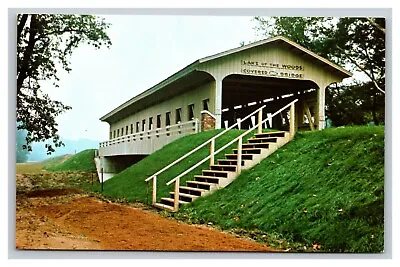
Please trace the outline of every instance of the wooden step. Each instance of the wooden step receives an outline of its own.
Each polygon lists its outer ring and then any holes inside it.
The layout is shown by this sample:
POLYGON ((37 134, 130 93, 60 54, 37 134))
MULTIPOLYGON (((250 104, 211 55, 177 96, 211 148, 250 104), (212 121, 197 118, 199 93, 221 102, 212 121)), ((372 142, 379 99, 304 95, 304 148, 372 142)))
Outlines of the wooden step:
POLYGON ((257 144, 260 143, 276 143, 278 138, 276 137, 268 137, 264 138, 249 138, 247 141, 252 144, 257 143, 257 144))
MULTIPOLYGON (((237 166, 237 156, 236 159, 218 159, 218 163, 222 165, 232 165, 237 166)), ((243 160, 242 159, 241 165, 243 166, 245 165, 245 161, 243 160)))
MULTIPOLYGON (((260 154, 262 153, 262 149, 260 148, 245 148, 247 149, 242 149, 242 155, 245 154, 260 154)), ((233 149, 234 154, 237 154, 237 149, 233 149)))
POLYGON ((203 175, 207 176, 211 176, 223 178, 228 178, 228 171, 211 170, 202 170, 203 175))
POLYGON ((172 207, 172 206, 159 203, 155 203, 154 206, 154 207, 166 210, 174 211, 174 207, 172 207))
POLYGON ((263 148, 268 149, 270 144, 268 143, 246 143, 248 144, 244 144, 243 143, 242 148, 246 149, 249 148, 263 148))
MULTIPOLYGON (((198 181, 187 181, 186 183, 191 187, 196 187, 200 189, 210 190, 214 185, 215 187, 215 183, 202 182, 198 181)), ((213 178, 215 179, 214 176, 213 178)))
POLYGON ((260 138, 273 137, 285 137, 285 133, 288 133, 284 131, 278 131, 276 132, 271 132, 256 134, 255 135, 256 138, 260 138))
POLYGON ((196 181, 210 183, 218 185, 219 184, 219 180, 222 179, 227 179, 223 177, 208 176, 206 175, 195 175, 195 179, 196 181))
POLYGON ((189 194, 194 195, 196 195, 201 196, 203 192, 206 192, 207 190, 194 187, 182 186, 180 186, 179 189, 180 192, 189 194))
MULTIPOLYGON (((179 192, 179 200, 184 200, 182 201, 190 202, 194 200, 200 196, 189 194, 179 192)), ((169 192, 169 193, 172 199, 173 197, 174 199, 174 192, 169 192)))
MULTIPOLYGON (((225 154, 225 156, 228 160, 232 160, 233 159, 237 160, 237 154, 225 154)), ((253 160, 253 155, 251 154, 243 154, 242 157, 243 160, 253 160)))
POLYGON ((236 172, 237 167, 233 165, 211 165, 210 168, 211 170, 224 171, 229 171, 236 172))
MULTIPOLYGON (((161 197, 161 201, 165 203, 165 205, 168 205, 172 207, 174 206, 174 199, 172 198, 163 197, 162 199, 161 197)), ((179 200, 179 204, 181 205, 186 204, 190 203, 182 200, 179 200)), ((161 204, 163 204, 162 202, 161 204)))

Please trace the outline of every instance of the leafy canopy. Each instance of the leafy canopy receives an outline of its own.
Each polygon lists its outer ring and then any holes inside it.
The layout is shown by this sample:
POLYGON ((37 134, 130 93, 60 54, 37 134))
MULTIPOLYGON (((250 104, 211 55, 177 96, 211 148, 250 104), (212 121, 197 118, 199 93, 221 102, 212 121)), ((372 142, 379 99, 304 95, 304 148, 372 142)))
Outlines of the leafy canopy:
POLYGON ((385 67, 385 18, 377 18, 371 19, 367 18, 345 17, 341 18, 325 17, 255 17, 255 20, 258 24, 256 31, 267 37, 279 35, 283 35, 316 53, 338 64, 349 66, 355 71, 362 71, 376 85, 378 90, 384 91, 385 67))
MULTIPOLYGON (((112 43, 106 31, 110 26, 104 19, 89 15, 53 14, 18 14, 17 19, 17 114, 18 129, 25 129, 27 132, 25 148, 31 151, 31 143, 43 141, 51 138, 55 147, 63 145, 58 134, 57 124, 55 118, 60 114, 72 108, 54 100, 40 90, 40 83, 45 80, 53 82, 54 87, 58 87, 59 78, 58 76, 59 70, 71 71, 70 60, 72 53, 80 44, 85 43, 91 45, 96 49, 105 46, 109 48, 112 43)), ((55 151, 52 145, 46 145, 48 154, 55 151)))
POLYGON ((372 120, 375 124, 384 123, 385 65, 385 18, 370 18, 342 17, 338 18, 328 17, 255 17, 257 24, 255 30, 263 36, 270 37, 278 35, 283 35, 316 53, 338 64, 343 65, 355 72, 362 72, 368 77, 367 81, 355 81, 355 84, 349 85, 329 86, 327 92, 328 114, 337 126, 347 124, 363 124, 372 120))

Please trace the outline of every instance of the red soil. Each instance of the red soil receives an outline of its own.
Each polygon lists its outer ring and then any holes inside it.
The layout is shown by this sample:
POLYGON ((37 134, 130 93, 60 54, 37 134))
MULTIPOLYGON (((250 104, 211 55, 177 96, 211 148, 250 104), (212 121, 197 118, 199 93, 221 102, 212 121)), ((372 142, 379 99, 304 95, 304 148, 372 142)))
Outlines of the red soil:
POLYGON ((91 197, 83 196, 75 190, 56 189, 58 190, 49 190, 35 191, 17 196, 16 229, 16 249, 51 249, 108 250, 134 250, 139 251, 143 250, 162 251, 262 251, 266 252, 277 251, 247 239, 240 238, 203 226, 197 226, 180 223, 174 220, 165 218, 154 212, 128 206, 104 202, 91 197))

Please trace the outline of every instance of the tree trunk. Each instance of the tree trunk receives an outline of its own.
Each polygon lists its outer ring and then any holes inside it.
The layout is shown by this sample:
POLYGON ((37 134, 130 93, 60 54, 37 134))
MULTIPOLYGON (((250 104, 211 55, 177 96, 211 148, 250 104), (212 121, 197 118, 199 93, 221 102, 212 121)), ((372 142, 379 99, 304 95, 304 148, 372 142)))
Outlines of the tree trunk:
POLYGON ((27 14, 23 14, 21 17, 19 24, 17 26, 17 42, 18 44, 21 40, 21 37, 22 31, 26 23, 28 16, 27 14))
POLYGON ((377 102, 376 98, 377 98, 375 90, 374 90, 372 94, 373 101, 372 108, 372 112, 373 120, 375 125, 378 125, 379 123, 376 112, 377 106, 376 102, 377 102))
MULTIPOLYGON (((29 37, 28 44, 24 52, 24 54, 23 59, 21 64, 17 63, 17 93, 19 94, 20 91, 24 81, 28 76, 28 72, 30 67, 34 48, 36 40, 35 37, 38 31, 38 22, 36 16, 37 15, 31 15, 31 18, 29 32, 29 37)), ((17 37, 20 38, 20 36, 17 37)))

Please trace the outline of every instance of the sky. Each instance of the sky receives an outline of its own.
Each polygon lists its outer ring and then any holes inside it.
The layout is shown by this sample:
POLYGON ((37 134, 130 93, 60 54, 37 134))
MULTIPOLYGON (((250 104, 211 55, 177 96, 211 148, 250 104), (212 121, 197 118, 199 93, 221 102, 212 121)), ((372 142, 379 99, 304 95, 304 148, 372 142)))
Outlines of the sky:
POLYGON ((108 140, 109 124, 98 119, 130 99, 165 79, 198 59, 240 46, 241 42, 249 43, 265 38, 253 29, 257 25, 252 16, 221 16, 145 15, 130 15, 102 15, 111 26, 107 32, 113 44, 109 49, 105 47, 98 49, 83 43, 73 52, 71 59, 71 73, 60 70, 60 88, 55 88, 51 82, 42 82, 42 89, 54 100, 58 100, 73 108, 56 117, 60 137, 65 139, 76 140, 83 138, 99 141, 108 140))
POLYGON ((200 58, 240 46, 240 42, 248 42, 258 40, 253 28, 256 24, 252 17, 242 16, 183 16, 153 15, 104 15, 105 20, 112 24, 107 32, 113 44, 110 49, 103 47, 97 50, 88 45, 83 44, 74 51, 71 58, 71 73, 61 71, 60 76, 59 88, 54 88, 51 83, 42 83, 42 89, 52 98, 72 107, 73 108, 58 116, 59 133, 62 138, 75 140, 83 138, 101 141, 108 139, 109 125, 105 122, 101 122, 99 118, 136 95, 144 91, 200 58))

